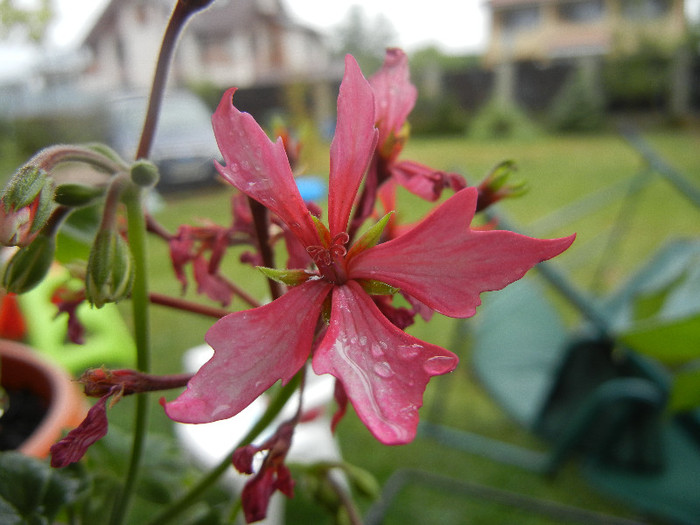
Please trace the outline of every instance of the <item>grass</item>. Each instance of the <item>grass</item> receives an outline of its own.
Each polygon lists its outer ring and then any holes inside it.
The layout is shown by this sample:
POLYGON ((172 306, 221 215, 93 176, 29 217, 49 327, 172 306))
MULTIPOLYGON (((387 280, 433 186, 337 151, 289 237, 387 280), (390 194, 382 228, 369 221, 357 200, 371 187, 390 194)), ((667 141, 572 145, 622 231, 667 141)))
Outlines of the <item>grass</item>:
MULTIPOLYGON (((577 232, 577 242, 558 262, 582 289, 603 292, 613 289, 635 268, 668 239, 700 234, 699 212, 665 182, 654 176, 635 196, 633 209, 622 211, 623 184, 640 171, 642 163, 633 150, 616 135, 538 138, 527 140, 496 142, 470 141, 462 139, 412 140, 402 157, 447 170, 462 172, 475 185, 498 160, 515 159, 519 166, 519 176, 527 180, 531 189, 525 197, 500 204, 498 210, 524 231, 548 238, 577 232), (596 200, 578 216, 557 211, 587 195, 596 195, 596 200), (624 233, 610 245, 606 237, 615 225, 624 224, 624 233)), ((383 484, 397 469, 412 468, 471 484, 498 488, 531 497, 617 515, 633 516, 635 512, 594 492, 578 475, 575 463, 569 464, 554 479, 455 450, 422 436, 406 447, 385 447, 376 441, 352 413, 339 426, 338 438, 346 460, 370 471, 383 484)), ((469 323, 437 316, 431 323, 418 323, 409 330, 419 338, 459 351, 463 363, 453 375, 434 379, 428 388, 422 413, 424 419, 540 451, 544 446, 508 419, 482 389, 470 371, 468 336, 454 340, 458 328, 468 333, 469 323)), ((406 485, 390 508, 384 523, 420 524, 425 523, 556 523, 531 512, 456 488, 452 490, 428 481, 406 485)), ((191 317, 185 322, 178 313, 157 306, 153 310, 154 372, 169 373, 180 371, 182 352, 200 343, 212 319, 191 317)), ((195 194, 168 196, 157 217, 169 230, 203 216, 223 225, 230 221, 229 188, 223 187, 195 194)), ((679 133, 650 133, 646 138, 673 165, 700 187, 700 163, 697 156, 700 136, 696 130, 679 133)), ((155 239, 151 244, 151 290, 176 295, 181 291, 169 267, 166 248, 155 239)), ((300 487, 297 498, 288 503, 288 523, 330 523, 300 487)), ((232 253, 224 266, 241 286, 262 297, 266 286, 254 270, 240 271, 232 253)), ((400 201, 410 210, 406 220, 423 215, 429 206, 404 192, 400 201)), ((154 410, 152 426, 156 431, 169 432, 170 424, 160 410, 154 410)), ((312 155, 310 171, 326 172, 327 158, 312 155)), ((124 410, 112 410, 114 419, 128 425, 124 410)), ((362 501, 362 511, 367 511, 371 502, 362 501)), ((185 297, 196 298, 191 288, 185 297)), ((244 307, 236 300, 234 307, 244 307)))

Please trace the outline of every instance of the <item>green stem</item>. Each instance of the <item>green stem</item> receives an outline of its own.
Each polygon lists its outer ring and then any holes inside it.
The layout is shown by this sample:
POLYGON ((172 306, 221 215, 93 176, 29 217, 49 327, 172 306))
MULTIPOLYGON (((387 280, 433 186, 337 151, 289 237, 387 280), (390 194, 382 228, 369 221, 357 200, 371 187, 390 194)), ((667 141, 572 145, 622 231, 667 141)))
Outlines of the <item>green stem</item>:
MULTIPOLYGON (((135 273, 131 297, 134 327, 134 334, 137 352, 137 369, 147 374, 150 370, 149 298, 147 280, 146 225, 141 203, 142 190, 135 186, 125 192, 124 199, 126 204, 129 242, 133 258, 135 273)), ((128 511, 130 502, 133 496, 144 448, 148 423, 149 396, 144 393, 136 397, 135 419, 131 454, 128 472, 123 487, 116 497, 109 525, 119 525, 123 523, 128 511)))
POLYGON ((162 525, 177 517, 182 512, 197 502, 203 493, 210 488, 231 465, 231 456, 236 449, 249 444, 272 423, 301 382, 304 370, 302 368, 289 383, 282 388, 268 406, 265 412, 248 433, 209 473, 177 501, 150 521, 148 525, 162 525))

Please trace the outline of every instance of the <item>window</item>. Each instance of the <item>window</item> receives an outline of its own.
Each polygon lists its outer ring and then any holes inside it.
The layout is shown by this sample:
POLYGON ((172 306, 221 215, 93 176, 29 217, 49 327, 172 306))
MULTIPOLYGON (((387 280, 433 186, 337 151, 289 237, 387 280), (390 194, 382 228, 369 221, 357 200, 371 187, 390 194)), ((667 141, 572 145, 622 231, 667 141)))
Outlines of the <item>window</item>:
POLYGON ((562 3, 558 7, 558 14, 561 19, 568 22, 581 23, 596 21, 603 17, 604 11, 603 0, 575 0, 562 3))
POLYGON ((671 7, 671 0, 622 0, 622 15, 630 19, 636 19, 641 20, 658 18, 668 13, 671 7))
POLYGON ((505 10, 501 12, 501 21, 504 31, 510 32, 514 32, 526 29, 531 29, 538 26, 540 21, 540 11, 539 6, 535 5, 531 6, 528 6, 505 10))

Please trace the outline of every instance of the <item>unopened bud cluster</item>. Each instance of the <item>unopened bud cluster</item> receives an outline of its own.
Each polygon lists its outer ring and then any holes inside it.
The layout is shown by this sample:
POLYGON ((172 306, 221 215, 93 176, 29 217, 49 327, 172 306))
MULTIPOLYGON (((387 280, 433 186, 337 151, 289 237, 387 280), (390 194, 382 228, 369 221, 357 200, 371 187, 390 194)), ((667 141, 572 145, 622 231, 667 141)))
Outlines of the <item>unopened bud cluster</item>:
POLYGON ((130 294, 134 275, 131 253, 126 242, 116 230, 110 228, 101 230, 97 234, 91 250, 86 271, 86 296, 92 305, 100 308, 106 303, 118 301, 125 298, 130 294))

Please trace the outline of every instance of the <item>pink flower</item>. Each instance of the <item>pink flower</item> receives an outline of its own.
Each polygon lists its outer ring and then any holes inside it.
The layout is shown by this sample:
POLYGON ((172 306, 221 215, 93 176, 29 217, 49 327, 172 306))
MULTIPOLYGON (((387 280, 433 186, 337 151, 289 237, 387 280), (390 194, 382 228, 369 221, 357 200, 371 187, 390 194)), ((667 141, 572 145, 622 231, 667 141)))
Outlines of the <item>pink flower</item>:
POLYGON ((238 471, 244 474, 254 474, 253 464, 255 455, 261 452, 268 451, 258 472, 250 479, 246 483, 241 495, 242 504, 247 524, 266 518, 269 501, 274 492, 278 490, 288 497, 293 499, 294 493, 294 483, 289 469, 284 462, 291 445, 295 424, 289 421, 280 425, 275 434, 260 446, 250 445, 237 449, 232 456, 232 462, 238 471))
POLYGON ((219 320, 207 333, 206 339, 216 353, 195 375, 184 393, 164 407, 173 420, 189 423, 208 422, 234 416, 277 381, 288 382, 304 364, 314 348, 312 362, 315 373, 330 373, 338 379, 361 420, 380 441, 387 444, 405 444, 414 438, 424 391, 431 377, 453 371, 459 359, 450 351, 412 337, 388 321, 365 290, 378 281, 397 288, 437 311, 456 318, 474 315, 482 291, 499 289, 523 276, 533 265, 563 252, 574 239, 540 240, 505 231, 475 231, 470 228, 478 192, 473 187, 459 191, 409 232, 390 241, 374 246, 375 239, 364 236, 348 249, 348 223, 353 203, 376 143, 373 92, 353 58, 347 56, 345 75, 339 91, 337 130, 331 146, 328 215, 329 228, 313 220, 298 191, 281 140, 273 144, 252 117, 232 106, 233 89, 225 94, 213 118, 214 130, 227 166, 218 166, 222 176, 238 189, 267 207, 287 225, 315 262, 315 271, 297 271, 302 282, 274 301, 259 308, 233 313, 219 320), (325 332, 314 341, 326 301, 330 304, 330 322, 325 332))
POLYGON ((184 268, 187 263, 192 263, 194 277, 198 287, 197 292, 203 294, 224 306, 230 305, 233 295, 233 289, 230 285, 219 273, 220 264, 224 254, 229 245, 230 229, 212 224, 208 224, 201 226, 196 226, 183 225, 179 227, 177 234, 170 239, 169 244, 171 259, 176 276, 181 283, 184 292, 188 283, 184 268), (210 253, 209 260, 205 256, 206 252, 210 253))
POLYGON ((407 119, 415 104, 417 97, 417 90, 411 82, 407 57, 402 50, 394 48, 387 50, 383 67, 369 79, 375 96, 375 115, 376 125, 379 131, 379 139, 375 156, 371 168, 376 171, 377 182, 379 186, 390 177, 413 193, 427 200, 433 201, 439 198, 443 189, 448 186, 457 191, 466 187, 466 183, 460 175, 436 170, 416 162, 407 160, 397 160, 408 137, 407 119))

